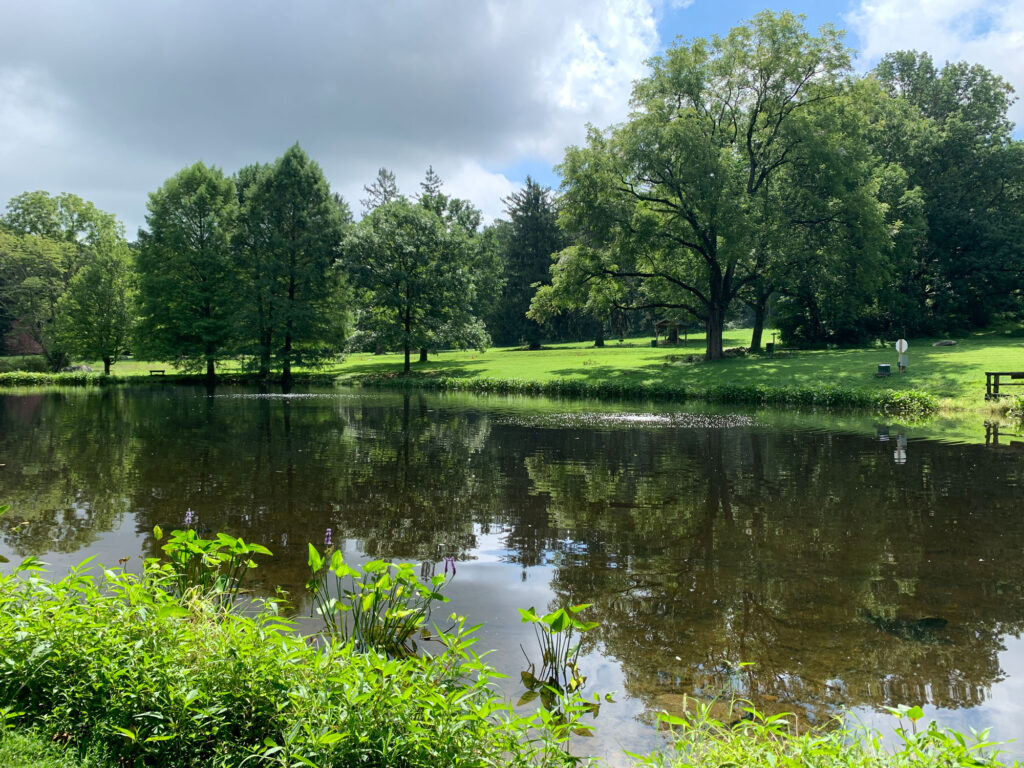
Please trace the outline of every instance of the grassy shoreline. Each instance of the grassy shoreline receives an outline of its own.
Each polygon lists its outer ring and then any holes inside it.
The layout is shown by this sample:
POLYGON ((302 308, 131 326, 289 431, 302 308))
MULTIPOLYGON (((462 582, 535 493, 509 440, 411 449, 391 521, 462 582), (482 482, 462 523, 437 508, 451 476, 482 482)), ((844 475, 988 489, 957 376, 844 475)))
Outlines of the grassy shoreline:
MULTIPOLYGON (((649 339, 632 339, 597 348, 587 344, 558 344, 533 352, 510 348, 495 348, 485 351, 446 351, 432 355, 427 363, 414 363, 412 376, 401 376, 401 355, 352 353, 344 361, 317 369, 299 369, 295 375, 296 386, 350 385, 496 393, 541 394, 572 397, 629 398, 793 407, 853 408, 921 416, 939 411, 1000 413, 1011 400, 991 404, 985 401, 985 370, 1024 370, 1024 342, 1016 336, 990 331, 958 338, 953 346, 936 346, 939 339, 910 339, 910 365, 907 374, 875 377, 879 363, 888 363, 895 369, 895 352, 888 346, 782 352, 773 356, 744 354, 713 363, 699 359, 704 343, 699 335, 689 338, 687 345, 651 347, 649 339)), ((16 371, 0 374, 0 387, 71 386, 102 386, 112 384, 204 384, 203 376, 181 372, 171 365, 136 361, 118 362, 111 376, 84 372, 52 374, 16 371), (165 369, 166 375, 150 376, 150 369, 165 369)), ((218 384, 258 384, 257 379, 232 360, 218 367, 218 384)), ((741 329, 727 332, 726 346, 742 347, 749 333, 741 329)))

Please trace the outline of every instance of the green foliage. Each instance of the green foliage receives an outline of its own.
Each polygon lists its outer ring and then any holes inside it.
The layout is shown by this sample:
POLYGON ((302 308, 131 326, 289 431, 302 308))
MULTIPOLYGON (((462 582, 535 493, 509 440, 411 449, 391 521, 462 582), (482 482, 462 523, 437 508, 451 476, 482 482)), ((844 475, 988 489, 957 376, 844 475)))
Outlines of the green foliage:
POLYGON ((1024 395, 1017 395, 1013 400, 1008 409, 1007 414, 1012 417, 1024 422, 1024 395))
POLYGON ((173 361, 192 370, 204 370, 212 380, 216 361, 228 353, 234 338, 238 282, 231 256, 230 242, 237 215, 234 182, 219 169, 199 162, 180 171, 149 196, 147 222, 148 230, 139 231, 139 280, 140 320, 135 347, 137 354, 155 360, 173 361))
POLYGON ((528 176, 522 189, 503 199, 508 217, 507 226, 499 230, 502 234, 498 241, 499 257, 504 269, 504 283, 495 316, 492 331, 498 343, 510 345, 524 344, 531 348, 539 348, 543 335, 542 323, 552 321, 558 312, 553 311, 537 317, 527 317, 531 301, 538 286, 552 282, 549 273, 553 257, 566 243, 566 238, 557 225, 557 212, 550 189, 542 186, 528 176))
POLYGON ((6 731, 0 725, 0 764, 7 768, 102 768, 107 764, 101 758, 88 756, 84 757, 80 756, 73 750, 66 750, 58 743, 35 732, 22 730, 6 731))
POLYGON ((716 717, 713 703, 709 704, 684 697, 684 714, 680 716, 662 713, 658 720, 674 735, 669 753, 655 752, 648 756, 635 755, 639 766, 655 766, 659 768, 702 768, 706 766, 797 766, 809 768, 974 768, 981 766, 1000 768, 1006 764, 999 760, 999 744, 990 740, 987 731, 971 733, 969 737, 933 723, 919 732, 915 723, 924 716, 920 707, 905 707, 892 711, 900 720, 897 743, 890 747, 886 745, 880 732, 833 723, 817 728, 799 728, 790 714, 767 715, 741 701, 733 701, 716 717), (909 728, 902 723, 905 716, 910 722, 909 728))
POLYGON ((49 373, 26 371, 0 372, 0 387, 25 386, 94 386, 110 383, 110 378, 98 373, 79 372, 49 373))
POLYGON ((401 658, 413 655, 417 652, 416 633, 425 630, 434 602, 448 602, 439 591, 446 582, 446 575, 435 574, 426 585, 416 576, 412 565, 390 563, 379 560, 368 562, 359 570, 346 564, 341 552, 330 548, 322 555, 313 544, 309 544, 309 564, 312 574, 306 588, 311 592, 315 609, 324 620, 326 633, 332 640, 342 644, 351 643, 356 652, 376 651, 392 658, 401 658))
POLYGON ((489 688, 494 674, 470 649, 465 629, 448 638, 440 656, 391 659, 375 652, 358 653, 342 642, 317 649, 271 610, 251 616, 222 611, 217 604, 193 593, 182 602, 167 589, 169 574, 149 568, 141 577, 110 568, 95 576, 83 565, 55 582, 40 574, 38 561, 25 561, 15 574, 0 576, 0 703, 18 729, 34 728, 46 736, 66 733, 70 749, 103 754, 111 765, 158 765, 164 768, 222 768, 246 765, 339 767, 344 766, 557 766, 574 762, 563 749, 572 723, 558 724, 546 710, 528 718, 515 715, 489 688))
MULTIPOLYGON (((725 36, 675 45, 650 61, 651 73, 634 85, 631 119, 604 132, 591 128, 585 147, 570 147, 562 164, 563 196, 559 222, 582 247, 567 255, 580 263, 571 269, 565 264, 555 280, 572 278, 589 287, 608 280, 617 284, 612 295, 637 296, 627 304, 634 310, 667 310, 701 319, 707 328, 706 356, 714 360, 723 356, 722 334, 729 306, 751 285, 797 268, 784 263, 800 246, 786 247, 791 238, 822 230, 821 220, 844 219, 843 185, 827 189, 824 180, 838 174, 842 147, 821 127, 830 122, 823 114, 839 96, 850 59, 837 31, 827 26, 812 36, 794 14, 763 12, 725 36), (788 191, 802 187, 809 190, 800 202, 821 201, 814 211, 784 204, 788 191), (820 133, 834 144, 814 140, 820 133)), ((863 169, 855 163, 843 174, 854 188, 863 186, 863 169)), ((843 241, 855 238, 839 226, 830 239, 843 241)))
POLYGON ((346 225, 343 210, 332 195, 321 168, 296 144, 269 167, 250 166, 239 173, 238 192, 242 212, 235 237, 235 257, 245 278, 240 289, 239 318, 242 350, 253 355, 262 378, 268 376, 272 367, 282 371, 284 389, 290 388, 293 366, 314 365, 338 353, 343 348, 347 318, 346 295, 340 271, 334 268, 346 225))
POLYGON ((897 263, 896 283, 901 301, 891 306, 892 322, 913 332, 986 326, 999 311, 1021 312, 1014 294, 1019 293, 1024 254, 1020 246, 1024 231, 1024 143, 1014 139, 1007 111, 1013 99, 1011 86, 985 67, 952 61, 940 69, 926 52, 901 51, 885 55, 873 73, 895 105, 882 115, 878 126, 878 150, 887 161, 901 165, 907 171, 904 189, 920 191, 922 227, 913 248, 897 263))
MULTIPOLYGON (((193 591, 225 608, 231 608, 237 600, 245 573, 249 570, 257 567, 252 555, 271 555, 270 551, 261 545, 249 543, 221 532, 213 539, 200 538, 194 529, 173 530, 161 548, 169 560, 165 563, 154 561, 148 564, 154 575, 162 570, 168 574, 178 596, 185 599, 193 591)), ((154 536, 157 541, 163 541, 163 532, 157 525, 154 529, 154 536)))
POLYGON ((426 205, 417 205, 401 197, 374 208, 346 237, 344 262, 357 287, 361 312, 357 324, 362 334, 353 344, 402 349, 404 356, 404 371, 410 371, 410 354, 413 349, 425 349, 442 344, 464 347, 484 345, 486 335, 474 314, 475 286, 473 274, 474 248, 468 230, 452 221, 447 221, 426 205))
POLYGON ((520 609, 523 623, 528 623, 533 626, 541 655, 541 665, 539 671, 532 663, 529 671, 523 673, 524 681, 532 691, 540 683, 561 692, 574 693, 583 686, 586 680, 577 665, 583 634, 599 626, 599 622, 583 622, 576 615, 591 605, 581 604, 538 615, 534 608, 520 609))
POLYGON ((887 413, 909 415, 928 415, 938 410, 938 399, 931 394, 912 390, 864 390, 832 384, 779 386, 756 384, 726 384, 698 387, 685 384, 649 384, 626 381, 609 381, 591 382, 581 379, 556 379, 544 381, 488 378, 463 378, 432 376, 402 379, 384 375, 360 377, 359 383, 366 386, 397 388, 413 387, 434 390, 459 390, 487 393, 527 394, 603 398, 647 398, 655 400, 683 401, 697 399, 713 402, 758 405, 806 406, 832 408, 868 408, 887 413))
POLYGON ((106 242, 124 239, 123 227, 113 215, 97 209, 94 204, 70 193, 64 193, 54 196, 45 191, 39 190, 18 195, 8 201, 6 214, 0 217, 0 223, 11 232, 34 235, 57 241, 94 247, 106 242))
POLYGON ((101 246, 94 260, 81 269, 69 283, 67 290, 56 305, 56 336, 61 346, 80 359, 101 359, 104 364, 104 373, 109 375, 112 363, 129 350, 129 345, 134 329, 136 314, 136 280, 134 268, 127 245, 122 241, 101 246))

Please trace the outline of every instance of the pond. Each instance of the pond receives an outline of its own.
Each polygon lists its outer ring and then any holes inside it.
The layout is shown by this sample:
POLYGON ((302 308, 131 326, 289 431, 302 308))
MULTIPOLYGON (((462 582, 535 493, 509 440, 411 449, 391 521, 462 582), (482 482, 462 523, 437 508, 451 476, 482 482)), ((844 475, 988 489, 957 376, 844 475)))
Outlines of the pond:
POLYGON ((107 564, 128 556, 131 570, 158 552, 152 527, 175 528, 191 508, 204 532, 224 531, 267 546, 274 554, 257 569, 256 591, 286 590, 298 614, 308 614, 306 542, 320 543, 327 527, 353 562, 378 557, 417 563, 425 575, 444 570, 444 558, 454 557, 458 572, 447 589, 453 609, 484 625, 479 648, 496 650, 488 660, 510 676, 504 683, 513 699, 524 693, 519 676, 536 643, 516 609, 594 603, 584 615, 599 622, 581 658, 587 694, 615 692, 594 721, 597 733, 577 749, 606 757, 661 744, 653 713, 663 709, 678 713, 685 695, 708 700, 735 692, 770 712, 796 711, 803 722, 820 722, 849 709, 865 722, 890 727, 884 706, 923 704, 928 715, 959 729, 991 727, 999 740, 1024 737, 1024 452, 1012 435, 986 446, 983 425, 974 444, 921 437, 929 427, 884 423, 866 416, 780 413, 506 397, 331 390, 272 397, 241 389, 139 387, 14 393, 0 396, 0 502, 13 505, 0 527, 0 569, 29 554, 43 557, 57 575, 91 554, 107 564))

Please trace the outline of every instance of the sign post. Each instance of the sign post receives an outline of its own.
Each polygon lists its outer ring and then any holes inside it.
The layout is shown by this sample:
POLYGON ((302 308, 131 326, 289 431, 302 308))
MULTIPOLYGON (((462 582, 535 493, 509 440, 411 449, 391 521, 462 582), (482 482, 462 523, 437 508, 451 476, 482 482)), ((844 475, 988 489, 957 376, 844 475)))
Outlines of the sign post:
POLYGON ((905 339, 901 338, 896 342, 895 347, 898 354, 898 360, 897 362, 899 373, 905 373, 907 366, 907 356, 908 344, 905 339))

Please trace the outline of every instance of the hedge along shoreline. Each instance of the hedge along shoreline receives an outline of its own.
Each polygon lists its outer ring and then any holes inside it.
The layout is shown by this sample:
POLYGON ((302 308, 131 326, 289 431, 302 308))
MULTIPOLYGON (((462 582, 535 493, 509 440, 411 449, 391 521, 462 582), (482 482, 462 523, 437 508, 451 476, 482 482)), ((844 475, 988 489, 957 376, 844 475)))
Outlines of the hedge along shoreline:
POLYGON ((771 386, 755 384, 726 384, 702 388, 683 385, 650 384, 646 385, 629 382, 589 382, 577 379, 559 379, 544 381, 487 378, 475 379, 451 377, 379 375, 349 378, 345 382, 373 388, 440 390, 503 394, 513 394, 602 398, 646 398, 663 401, 703 400, 712 403, 799 407, 850 408, 867 409, 904 415, 927 416, 939 411, 938 398, 928 393, 917 390, 891 390, 871 391, 830 384, 811 386, 771 386))

